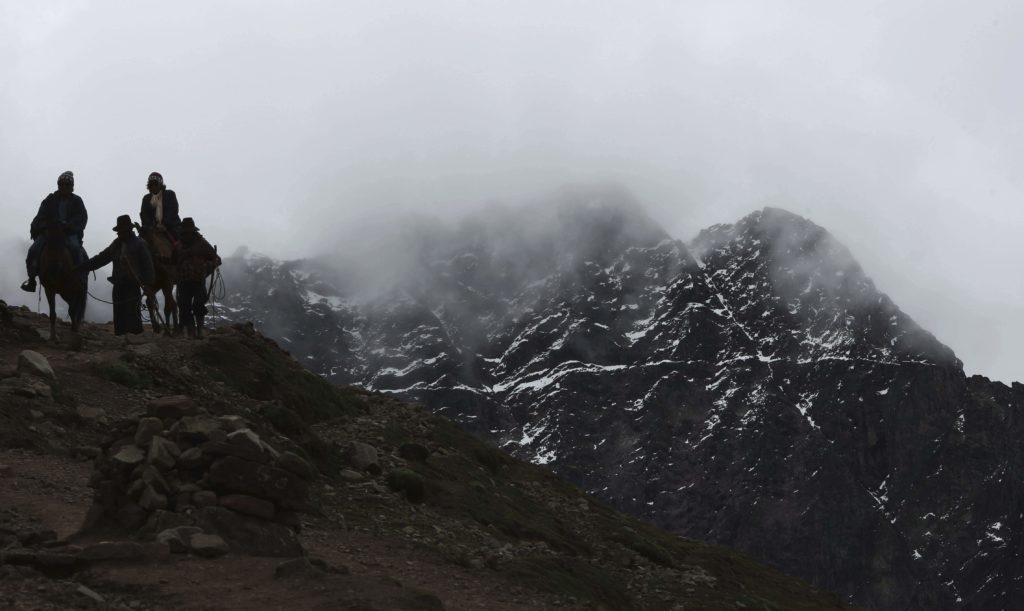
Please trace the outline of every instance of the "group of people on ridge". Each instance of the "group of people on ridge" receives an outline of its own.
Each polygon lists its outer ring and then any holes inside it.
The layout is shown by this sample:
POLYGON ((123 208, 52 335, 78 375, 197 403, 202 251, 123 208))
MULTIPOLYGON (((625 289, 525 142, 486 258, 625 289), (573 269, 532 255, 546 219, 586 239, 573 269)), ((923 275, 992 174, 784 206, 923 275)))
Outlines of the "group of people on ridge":
POLYGON ((155 277, 154 257, 159 257, 157 263, 176 267, 177 300, 183 326, 190 336, 201 337, 208 298, 204 280, 221 264, 215 249, 200 233, 192 217, 180 218, 178 201, 175 192, 166 188, 162 175, 154 171, 147 179, 147 193, 143 198, 139 215, 143 231, 166 232, 170 248, 169 256, 163 257, 151 251, 145 240, 135 234, 135 226, 128 214, 119 216, 113 229, 117 234, 116 239, 100 253, 89 258, 82 244, 88 216, 82 197, 74 193, 74 174, 67 170, 58 176, 57 189, 43 200, 30 226, 31 244, 26 261, 28 279, 20 286, 24 291, 36 292, 39 258, 45 244, 47 229, 58 226, 62 229, 77 272, 92 271, 112 263, 113 271, 108 280, 113 284, 112 295, 115 335, 143 333, 141 315, 142 295, 151 296, 155 277))

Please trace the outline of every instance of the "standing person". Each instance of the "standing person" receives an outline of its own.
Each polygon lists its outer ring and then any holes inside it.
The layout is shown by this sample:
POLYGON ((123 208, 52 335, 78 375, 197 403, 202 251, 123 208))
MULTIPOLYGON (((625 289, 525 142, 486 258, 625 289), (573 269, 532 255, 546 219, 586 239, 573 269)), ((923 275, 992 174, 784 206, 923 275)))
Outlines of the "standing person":
POLYGON ((154 271, 152 259, 145 241, 135 235, 133 226, 129 215, 118 216, 114 229, 117 233, 117 237, 108 247, 79 267, 87 271, 92 271, 113 262, 113 271, 109 280, 113 283, 112 294, 115 335, 122 335, 126 333, 141 334, 143 330, 141 315, 141 291, 149 293, 154 280, 154 271))
POLYGON ((161 174, 153 171, 148 177, 147 186, 149 193, 143 196, 140 212, 141 225, 145 228, 165 228, 176 242, 179 238, 179 229, 181 222, 179 215, 179 207, 175 192, 167 189, 161 174))
POLYGON ((39 209, 30 226, 30 236, 33 242, 28 252, 26 263, 28 278, 20 287, 27 292, 35 292, 37 288, 36 277, 38 273, 38 260, 44 244, 46 230, 57 225, 64 227, 67 247, 71 250, 73 260, 76 265, 81 264, 87 257, 82 244, 88 217, 84 203, 81 197, 73 193, 74 187, 74 177, 72 171, 64 171, 57 179, 57 191, 48 195, 41 203, 39 209))
POLYGON ((182 317, 182 322, 189 337, 202 338, 204 318, 207 313, 206 303, 208 296, 204 280, 222 263, 216 251, 198 231, 193 218, 187 216, 180 225, 181 247, 179 255, 179 274, 176 297, 182 317))

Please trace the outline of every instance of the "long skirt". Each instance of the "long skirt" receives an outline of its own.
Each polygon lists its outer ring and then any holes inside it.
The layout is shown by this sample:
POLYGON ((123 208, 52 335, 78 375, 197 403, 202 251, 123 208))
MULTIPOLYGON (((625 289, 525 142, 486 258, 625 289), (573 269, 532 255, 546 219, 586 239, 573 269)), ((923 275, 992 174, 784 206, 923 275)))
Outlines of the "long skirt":
POLYGON ((112 289, 113 315, 115 335, 122 335, 126 333, 139 334, 143 333, 143 327, 141 315, 141 306, 142 292, 140 286, 136 284, 115 284, 112 289))

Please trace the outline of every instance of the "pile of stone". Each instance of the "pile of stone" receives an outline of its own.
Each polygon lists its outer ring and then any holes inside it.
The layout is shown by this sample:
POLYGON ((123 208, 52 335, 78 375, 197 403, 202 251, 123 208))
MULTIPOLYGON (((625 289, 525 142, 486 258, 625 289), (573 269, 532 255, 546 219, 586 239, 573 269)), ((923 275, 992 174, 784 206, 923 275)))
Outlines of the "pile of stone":
POLYGON ((173 552, 191 551, 211 556, 226 551, 215 538, 220 537, 233 552, 267 556, 298 556, 304 553, 296 537, 301 525, 296 511, 305 507, 315 472, 310 463, 295 453, 275 449, 252 430, 241 416, 213 416, 203 411, 187 396, 172 396, 152 401, 147 407, 147 416, 116 425, 112 435, 103 443, 90 484, 95 490, 94 503, 86 523, 86 530, 114 526, 167 544, 173 552))

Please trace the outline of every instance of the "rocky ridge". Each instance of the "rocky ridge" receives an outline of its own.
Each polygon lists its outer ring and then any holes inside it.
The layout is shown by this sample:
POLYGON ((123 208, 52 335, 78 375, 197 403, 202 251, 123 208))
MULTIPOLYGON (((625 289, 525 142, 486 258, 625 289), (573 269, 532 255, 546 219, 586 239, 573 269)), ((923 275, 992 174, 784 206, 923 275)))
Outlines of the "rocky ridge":
POLYGON ((40 339, 46 318, 0 305, 0 592, 0 603, 15 608, 203 609, 208 608, 511 609, 563 608, 620 609, 845 608, 840 601, 725 548, 683 539, 622 515, 542 469, 517 460, 463 432, 446 419, 399 400, 353 387, 336 388, 302 369, 297 362, 245 324, 219 329, 200 342, 151 336, 114 338, 108 326, 85 324, 77 340, 54 345, 40 339), (283 528, 287 547, 251 547, 255 533, 272 544, 283 528))
POLYGON ((225 270, 229 293, 218 311, 223 320, 247 319, 289 348, 304 365, 337 383, 358 385, 418 401, 525 460, 541 464, 621 510, 687 536, 727 544, 870 608, 1011 608, 1024 593, 1017 546, 1022 530, 1019 485, 1011 476, 1019 467, 1021 388, 966 376, 957 357, 879 291, 846 249, 821 227, 783 210, 767 208, 734 223, 710 227, 688 243, 672 239, 633 208, 597 197, 570 203, 539 224, 510 215, 471 221, 461 227, 409 242, 417 260, 407 278, 375 292, 360 291, 341 263, 325 260, 279 262, 257 256, 229 260, 225 270))

